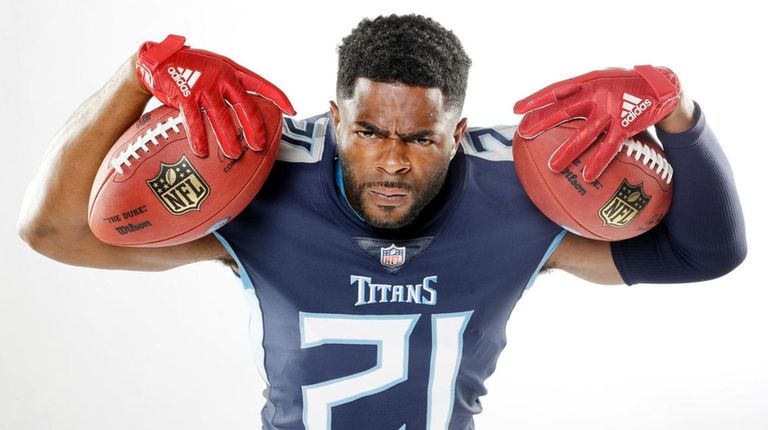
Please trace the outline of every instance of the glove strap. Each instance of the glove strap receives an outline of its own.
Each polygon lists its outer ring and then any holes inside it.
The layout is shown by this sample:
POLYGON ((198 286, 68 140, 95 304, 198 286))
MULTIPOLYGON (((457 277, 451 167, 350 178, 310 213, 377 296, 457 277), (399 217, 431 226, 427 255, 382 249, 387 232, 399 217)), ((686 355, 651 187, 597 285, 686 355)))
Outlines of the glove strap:
POLYGON ((677 94, 677 88, 670 82, 668 78, 655 67, 648 65, 638 65, 633 68, 651 87, 657 99, 662 101, 674 98, 677 94))
POLYGON ((171 56, 180 50, 184 47, 185 37, 177 35, 169 34, 162 43, 150 45, 149 41, 143 48, 141 53, 143 62, 145 63, 153 69, 155 68, 164 62, 171 56))

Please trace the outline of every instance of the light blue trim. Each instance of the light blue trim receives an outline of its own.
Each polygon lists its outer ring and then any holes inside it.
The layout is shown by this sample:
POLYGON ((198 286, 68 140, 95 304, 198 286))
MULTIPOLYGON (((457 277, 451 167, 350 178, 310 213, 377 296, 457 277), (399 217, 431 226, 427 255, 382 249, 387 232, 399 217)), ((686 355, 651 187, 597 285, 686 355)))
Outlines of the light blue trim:
POLYGON ((241 281, 244 287, 245 301, 253 303, 247 303, 249 310, 249 332, 250 342, 253 352, 256 357, 256 363, 257 369, 268 388, 271 385, 266 371, 266 351, 263 344, 265 335, 263 312, 261 308, 260 301, 256 294, 254 286, 247 272, 231 246, 226 239, 217 232, 211 233, 220 241, 227 251, 237 264, 241 281), (260 343, 253 341, 253 326, 252 322, 254 317, 260 318, 259 324, 260 330, 260 343), (259 315, 252 315, 257 311, 259 315))
POLYGON ((351 206, 347 198, 345 191, 341 166, 341 162, 338 158, 334 161, 335 179, 335 183, 338 191, 347 209, 357 217, 361 221, 366 222, 351 206))
POLYGON ((567 232, 564 228, 553 240, 549 247, 542 258, 536 269, 529 280, 525 288, 525 292, 530 288, 540 272, 542 267, 551 256, 557 248, 561 242, 567 232))
MULTIPOLYGON (((431 322, 432 348, 430 366, 430 372, 428 388, 427 423, 426 429, 432 430, 432 387, 435 379, 437 351, 439 347, 439 335, 437 332, 437 320, 461 317, 463 319, 461 327, 457 334, 458 340, 457 354, 451 379, 450 400, 449 402, 451 409, 455 401, 455 386, 458 373, 463 355, 463 335, 474 311, 475 310, 451 313, 433 314, 431 318, 431 322)), ((450 424, 451 417, 449 416, 445 426, 446 430, 450 424)))
POLYGON ((245 289, 255 289, 251 280, 244 268, 240 260, 237 256, 233 249, 226 239, 217 232, 211 233, 219 240, 229 254, 234 260, 237 264, 240 276, 241 281, 245 289))

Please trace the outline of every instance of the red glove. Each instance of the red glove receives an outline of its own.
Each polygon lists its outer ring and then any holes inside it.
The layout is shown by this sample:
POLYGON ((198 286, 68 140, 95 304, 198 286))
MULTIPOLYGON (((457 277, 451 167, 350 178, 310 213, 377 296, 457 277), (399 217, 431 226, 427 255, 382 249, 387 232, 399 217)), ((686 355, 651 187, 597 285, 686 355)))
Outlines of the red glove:
POLYGON ((264 122, 256 103, 250 99, 249 93, 257 94, 271 101, 286 114, 296 114, 290 102, 281 90, 258 75, 246 69, 227 58, 208 51, 192 49, 184 45, 185 37, 170 34, 162 43, 146 42, 138 50, 137 74, 146 88, 163 103, 182 112, 193 152, 202 158, 208 154, 208 141, 206 135, 204 113, 208 117, 222 152, 229 158, 237 158, 243 153, 237 135, 238 126, 233 123, 228 105, 234 108, 248 147, 256 151, 263 150, 266 141, 264 122))
POLYGON ((517 102, 514 107, 515 114, 526 113, 517 130, 521 137, 529 139, 561 123, 578 118, 586 120, 580 129, 575 133, 551 155, 548 168, 559 173, 588 148, 601 134, 605 133, 596 152, 585 164, 583 172, 584 181, 591 182, 599 177, 620 149, 623 141, 651 126, 672 112, 680 99, 680 86, 676 75, 668 68, 640 65, 631 70, 614 68, 592 72, 553 84, 517 102))

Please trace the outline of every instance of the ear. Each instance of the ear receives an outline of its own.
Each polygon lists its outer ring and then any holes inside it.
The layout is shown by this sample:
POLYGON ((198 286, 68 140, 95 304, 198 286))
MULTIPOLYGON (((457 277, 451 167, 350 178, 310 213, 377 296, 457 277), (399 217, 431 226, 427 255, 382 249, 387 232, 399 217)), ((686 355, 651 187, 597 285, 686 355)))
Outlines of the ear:
POLYGON ((332 100, 330 102, 329 100, 330 110, 332 115, 332 119, 334 123, 334 129, 338 130, 338 127, 341 121, 339 108, 337 104, 332 100))
POLYGON ((458 123, 455 130, 453 134, 454 144, 451 153, 451 160, 457 152, 460 145, 461 140, 466 131, 468 122, 467 118, 462 118, 458 123))

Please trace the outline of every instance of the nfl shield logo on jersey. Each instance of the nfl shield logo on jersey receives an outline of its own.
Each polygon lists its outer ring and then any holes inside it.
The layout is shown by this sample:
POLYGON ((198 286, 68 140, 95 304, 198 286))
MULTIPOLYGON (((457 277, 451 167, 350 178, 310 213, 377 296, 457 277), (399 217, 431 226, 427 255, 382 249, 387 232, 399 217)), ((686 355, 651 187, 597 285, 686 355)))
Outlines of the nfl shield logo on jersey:
POLYGON ((396 267, 402 265, 405 261, 405 255, 406 247, 398 247, 393 244, 386 248, 381 247, 381 264, 388 267, 396 267))

